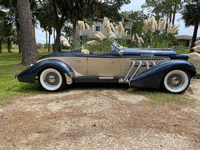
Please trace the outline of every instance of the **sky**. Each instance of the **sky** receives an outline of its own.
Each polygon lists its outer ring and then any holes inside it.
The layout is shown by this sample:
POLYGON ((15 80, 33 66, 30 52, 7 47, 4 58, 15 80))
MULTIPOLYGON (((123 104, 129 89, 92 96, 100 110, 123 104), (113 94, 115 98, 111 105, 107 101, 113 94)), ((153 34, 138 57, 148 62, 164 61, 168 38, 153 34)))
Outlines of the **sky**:
MULTIPOLYGON (((195 26, 191 26, 186 28, 183 20, 181 20, 181 14, 177 14, 176 17, 175 24, 180 24, 181 26, 179 28, 179 35, 188 35, 192 36, 193 35, 194 27, 195 26)), ((142 10, 141 5, 143 5, 145 2, 145 0, 131 0, 131 3, 127 5, 125 5, 121 7, 121 11, 128 11, 132 10, 135 11, 142 10)), ((42 44, 46 43, 46 35, 44 31, 43 33, 41 28, 40 30, 39 26, 37 30, 36 28, 36 42, 38 43, 42 43, 42 44)), ((200 29, 199 27, 197 37, 200 37, 200 29)), ((53 43, 53 38, 51 35, 51 43, 53 43)), ((148 12, 143 12, 146 13, 148 12)))

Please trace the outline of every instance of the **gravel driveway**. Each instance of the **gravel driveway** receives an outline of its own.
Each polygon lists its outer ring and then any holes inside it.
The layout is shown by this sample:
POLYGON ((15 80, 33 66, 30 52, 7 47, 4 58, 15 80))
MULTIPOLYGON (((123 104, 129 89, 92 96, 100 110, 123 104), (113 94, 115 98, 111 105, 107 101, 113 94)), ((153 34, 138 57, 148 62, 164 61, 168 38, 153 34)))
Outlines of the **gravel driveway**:
POLYGON ((148 102, 150 100, 143 96, 125 92, 120 89, 77 89, 55 93, 32 95, 13 97, 13 103, 0 108, 0 149, 20 149, 24 150, 29 149, 51 149, 55 150, 64 149, 88 150, 95 149, 138 149, 143 150, 152 149, 162 149, 177 150, 200 149, 200 80, 193 80, 191 86, 194 94, 190 94, 187 90, 185 96, 196 101, 190 105, 180 105, 176 104, 170 105, 153 105, 148 102))

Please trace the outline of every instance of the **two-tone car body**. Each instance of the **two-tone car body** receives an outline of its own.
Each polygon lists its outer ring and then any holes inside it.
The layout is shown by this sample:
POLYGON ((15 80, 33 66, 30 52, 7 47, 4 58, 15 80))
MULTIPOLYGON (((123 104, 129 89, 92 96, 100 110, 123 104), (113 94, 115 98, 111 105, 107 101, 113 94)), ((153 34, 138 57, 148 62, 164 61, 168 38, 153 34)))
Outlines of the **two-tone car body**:
POLYGON ((175 50, 171 49, 155 49, 133 48, 128 48, 120 46, 115 40, 111 46, 111 52, 92 54, 85 54, 80 51, 82 50, 77 50, 65 52, 52 53, 42 57, 34 64, 22 72, 15 75, 20 82, 24 82, 35 83, 37 79, 43 88, 49 91, 54 91, 62 89, 67 84, 69 85, 73 83, 79 82, 83 82, 87 83, 91 82, 116 83, 126 83, 133 87, 154 88, 158 89, 163 86, 167 91, 174 93, 180 93, 186 90, 190 83, 191 78, 196 75, 196 70, 194 66, 188 61, 189 55, 187 54, 177 54, 175 50))

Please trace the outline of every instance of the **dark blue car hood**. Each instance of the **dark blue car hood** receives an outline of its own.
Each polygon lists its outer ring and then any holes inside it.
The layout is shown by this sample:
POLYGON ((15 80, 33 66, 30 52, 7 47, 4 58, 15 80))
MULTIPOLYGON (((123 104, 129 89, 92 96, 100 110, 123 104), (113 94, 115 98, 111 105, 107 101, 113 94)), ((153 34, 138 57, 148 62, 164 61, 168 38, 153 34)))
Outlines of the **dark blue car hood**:
POLYGON ((123 50, 123 56, 133 56, 131 55, 138 56, 164 56, 171 57, 176 55, 177 54, 175 50, 171 49, 149 49, 143 48, 145 49, 137 48, 125 48, 121 49, 123 50))
POLYGON ((171 49, 152 49, 142 48, 144 49, 140 48, 123 48, 122 51, 123 51, 123 55, 121 56, 128 57, 132 56, 149 57, 157 56, 164 57, 168 57, 172 59, 177 59, 188 60, 189 56, 189 54, 177 54, 177 52, 175 50, 171 49))

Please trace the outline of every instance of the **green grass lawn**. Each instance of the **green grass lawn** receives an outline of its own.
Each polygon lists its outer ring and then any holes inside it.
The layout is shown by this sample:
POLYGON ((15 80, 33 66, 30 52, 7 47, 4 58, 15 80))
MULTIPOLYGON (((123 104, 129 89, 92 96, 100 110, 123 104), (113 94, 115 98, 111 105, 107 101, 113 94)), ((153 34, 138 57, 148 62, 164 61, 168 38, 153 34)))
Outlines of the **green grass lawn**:
POLYGON ((177 54, 187 53, 187 54, 191 51, 189 49, 187 50, 176 50, 177 54))
POLYGON ((199 73, 200 75, 200 68, 198 68, 196 70, 198 75, 199 73))
MULTIPOLYGON (((39 84, 21 83, 16 79, 14 79, 13 75, 14 73, 23 71, 26 68, 30 66, 24 66, 20 64, 21 62, 22 57, 21 54, 18 53, 18 50, 14 49, 12 49, 12 53, 9 53, 5 51, 4 49, 2 53, 0 53, 0 105, 3 105, 11 102, 10 96, 16 95, 20 95, 28 93, 40 93, 40 91, 42 91, 37 89, 40 88, 39 84)), ((47 54, 47 52, 40 52, 39 55, 41 56, 47 54)), ((45 92, 43 89, 42 92, 45 92)))
POLYGON ((146 89, 142 89, 130 88, 129 91, 129 93, 138 94, 144 96, 149 99, 149 102, 154 105, 162 104, 163 105, 169 104, 170 105, 174 103, 177 104, 182 105, 186 105, 190 104, 194 102, 194 100, 192 100, 187 97, 184 96, 186 95, 180 94, 174 94, 166 92, 163 90, 146 89))

